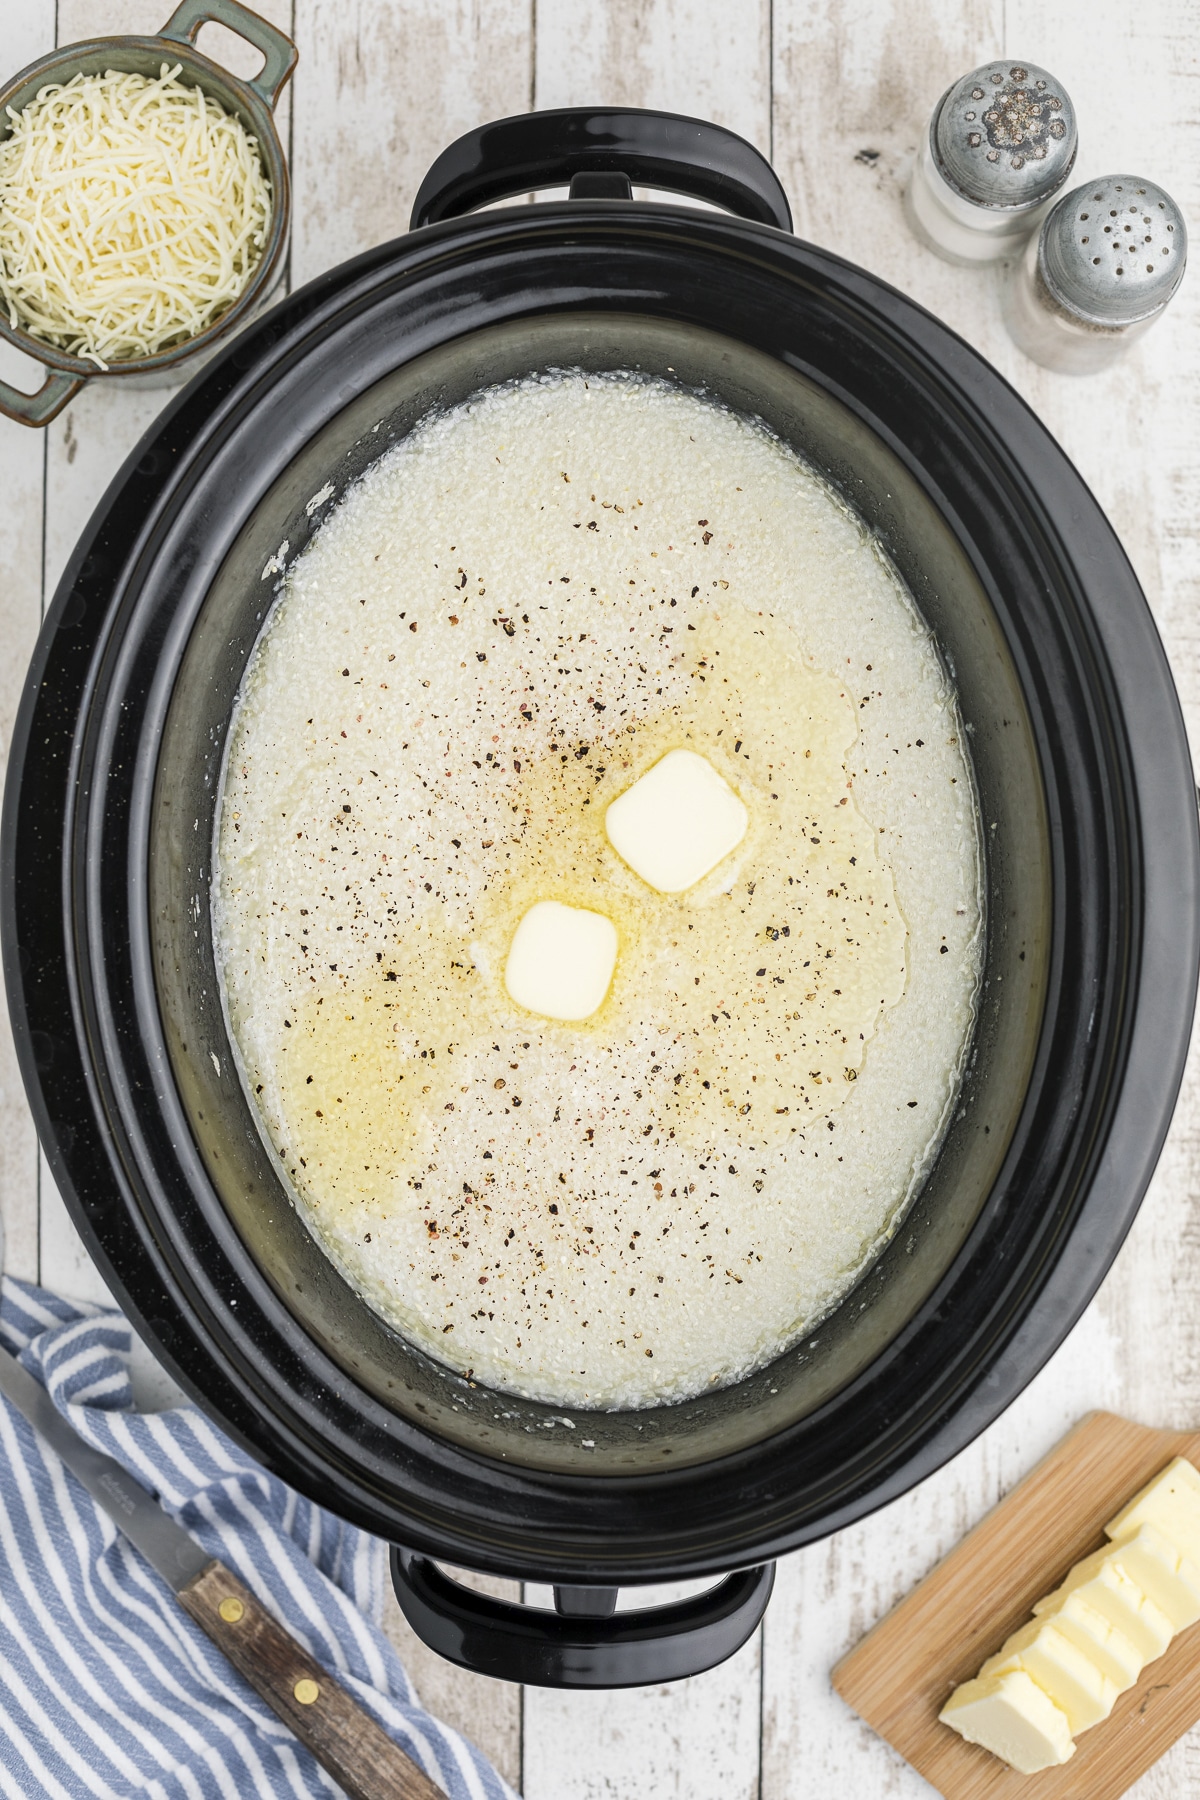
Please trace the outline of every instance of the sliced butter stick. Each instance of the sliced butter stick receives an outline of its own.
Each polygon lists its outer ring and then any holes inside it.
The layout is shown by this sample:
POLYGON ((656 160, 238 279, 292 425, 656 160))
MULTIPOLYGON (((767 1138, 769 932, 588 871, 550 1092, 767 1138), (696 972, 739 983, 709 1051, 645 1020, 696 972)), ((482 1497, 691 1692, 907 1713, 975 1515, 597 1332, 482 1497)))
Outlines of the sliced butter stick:
POLYGON ((1016 1670, 996 1676, 981 1677, 961 1685, 950 1697, 939 1718, 969 1741, 988 1750, 1025 1775, 1068 1762, 1075 1750, 1066 1716, 1024 1671, 1016 1670))
POLYGON ((997 1654, 983 1664, 980 1676, 999 1676, 1019 1670, 1026 1673, 1066 1717, 1072 1736, 1107 1717, 1119 1693, 1114 1683, 1059 1628, 1053 1616, 1034 1619, 1011 1636, 997 1654))
POLYGON ((1064 1722, 1070 1737, 1108 1718, 1118 1694, 1134 1686, 1145 1664, 1164 1654, 1174 1634, 1200 1620, 1200 1471, 1178 1458, 1136 1496, 1105 1528, 1111 1542, 1073 1567, 1057 1590, 1034 1605, 1034 1619, 1015 1633, 983 1666, 978 1679, 958 1689, 939 1718, 1027 1774, 1067 1758, 1050 1752, 1054 1734, 1030 1693, 1039 1695, 1064 1722), (1025 1677, 1029 1685, 1000 1689, 1025 1677), (1046 1741, 1037 1748, 1039 1730, 1046 1741))

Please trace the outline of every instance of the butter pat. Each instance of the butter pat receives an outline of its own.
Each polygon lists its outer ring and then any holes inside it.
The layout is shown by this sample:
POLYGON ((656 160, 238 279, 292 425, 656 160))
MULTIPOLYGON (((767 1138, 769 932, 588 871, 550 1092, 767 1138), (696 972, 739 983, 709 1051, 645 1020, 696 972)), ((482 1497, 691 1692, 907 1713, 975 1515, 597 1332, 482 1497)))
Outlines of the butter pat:
POLYGON ((622 859, 650 886, 663 893, 678 893, 696 884, 739 845, 748 827, 748 813, 743 803, 705 757, 688 749, 671 750, 607 809, 605 822, 608 839, 622 859))
POLYGON ((505 968, 505 985, 511 999, 525 1009, 560 1021, 579 1021, 592 1015, 601 1005, 609 989, 617 957, 618 934, 611 920, 597 912, 549 900, 536 903, 522 918, 513 937, 505 968))
POLYGON ((1107 1536, 1116 1542, 1135 1534, 1144 1524, 1153 1525, 1195 1564, 1200 1565, 1200 1473, 1184 1458, 1176 1458, 1166 1469, 1140 1492, 1105 1528, 1107 1536))
POLYGON ((995 1676, 983 1676, 958 1687, 938 1717, 970 1742, 985 1748, 1025 1775, 1068 1762, 1075 1750, 1066 1716, 1025 1672, 1016 1670, 995 1676))
POLYGON ((1034 1619, 1009 1638, 999 1653, 984 1662, 980 1676, 999 1676, 1018 1670, 1024 1671, 1066 1717, 1071 1736, 1107 1718, 1119 1692, 1113 1682, 1059 1629, 1053 1616, 1034 1619))

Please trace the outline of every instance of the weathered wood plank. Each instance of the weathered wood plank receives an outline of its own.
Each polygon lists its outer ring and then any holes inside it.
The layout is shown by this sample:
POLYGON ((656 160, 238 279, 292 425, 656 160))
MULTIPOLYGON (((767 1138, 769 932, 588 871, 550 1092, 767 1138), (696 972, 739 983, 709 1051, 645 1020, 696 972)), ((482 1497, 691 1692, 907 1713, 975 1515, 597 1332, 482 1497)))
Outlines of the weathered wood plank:
POLYGON ((348 0, 335 7, 318 0, 296 0, 296 32, 301 58, 295 81, 295 101, 302 124, 293 137, 294 208, 292 283, 299 286, 328 267, 405 231, 418 185, 437 154, 458 135, 487 120, 526 110, 531 102, 532 0, 348 0))
MULTIPOLYGON (((513 1685, 459 1669, 430 1650, 411 1629, 398 1606, 390 1582, 386 1580, 382 1624, 401 1657, 425 1707, 479 1745, 514 1788, 520 1790, 522 1778, 522 1743, 520 1690, 513 1685)), ((465 1585, 503 1600, 520 1600, 520 1585, 446 1565, 447 1572, 465 1585)))
MULTIPOLYGON (((301 57, 294 83, 292 284, 298 286, 335 264, 406 230, 415 190, 435 157, 455 137, 490 118, 523 111, 531 105, 533 0, 353 0, 334 8, 318 0, 296 0, 295 31, 301 57)), ((427 1706, 471 1737, 515 1786, 521 1781, 522 1724, 520 1688, 468 1674, 430 1653, 410 1631, 389 1591, 383 1618, 427 1706)), ((512 1583, 490 1590, 516 1596, 512 1583)))
POLYGON ((938 1714, 955 1687, 973 1677, 1080 1561, 1105 1544, 1104 1525, 1177 1456, 1194 1462, 1200 1453, 1200 1434, 1145 1427, 1109 1412, 1095 1412, 1076 1425, 996 1509, 833 1670, 834 1689, 949 1800, 1017 1800, 1035 1792, 1041 1800, 1118 1800, 1200 1716, 1200 1671, 1195 1630, 1182 1631, 1119 1697, 1108 1717, 1076 1735, 1075 1751, 1067 1763, 1027 1778, 940 1724, 938 1714))
MULTIPOLYGON (((48 605, 79 534, 125 456, 182 384, 177 380, 122 380, 92 382, 46 431, 44 443, 46 478, 44 579, 44 603, 48 605)), ((110 1297, 76 1233, 43 1158, 41 1163, 40 1278, 48 1285, 76 1298, 104 1302, 110 1297)), ((58 42, 68 43, 96 36, 134 33, 153 34, 172 10, 163 0, 59 0, 58 42)), ((262 60, 260 54, 234 35, 214 26, 203 28, 203 51, 243 75, 253 75, 262 60)), ((291 0, 261 0, 258 9, 284 30, 292 28, 291 0)), ((286 132, 286 113, 280 118, 286 132)))
POLYGON ((703 0, 558 0, 538 10, 536 50, 536 104, 539 109, 592 104, 617 104, 653 108, 710 119, 742 134, 768 154, 770 149, 770 4, 759 0, 737 8, 703 0))
MULTIPOLYGON (((1162 631, 1195 747, 1200 741, 1200 525, 1195 504, 1200 463, 1196 402, 1200 389, 1200 296, 1192 275, 1163 319, 1115 368, 1098 377, 1074 379, 1035 369, 1012 351, 1012 375, 1063 443, 1104 504, 1140 576, 1162 631)), ((1193 96, 1200 10, 1193 0, 1155 0, 1128 10, 1112 3, 1050 16, 1026 0, 1009 0, 1007 48, 1035 42, 1048 66, 1064 71, 1080 112, 1080 178, 1126 169, 1158 180, 1175 195, 1191 223, 1200 218, 1200 122, 1193 96), (1143 92, 1156 96, 1152 114, 1137 103, 1143 92)), ((1151 1424, 1193 1429, 1200 1421, 1200 1162, 1198 1064, 1193 1054, 1168 1146, 1147 1201, 1098 1304, 1121 1351, 1122 1379, 1118 1410, 1151 1424)), ((1139 1800, 1167 1800, 1200 1794, 1200 1731, 1192 1730, 1129 1792, 1139 1800)))
MULTIPOLYGON (((0 639, 5 653, 0 662, 0 780, 6 765, 14 718, 40 618, 42 570, 44 447, 38 433, 6 419, 0 419, 0 486, 5 500, 0 510, 0 639)), ((7 1271, 27 1279, 37 1278, 37 1143, 18 1070, 5 1005, 0 1018, 0 1256, 7 1271)), ((28 0, 5 21, 5 62, 14 71, 54 48, 54 0, 28 0)), ((22 390, 33 391, 40 385, 40 367, 4 345, 0 357, 0 376, 22 390)))
MULTIPOLYGON (((1186 67, 1198 24, 1195 5, 1071 6, 1051 14, 1024 1, 918 10, 884 1, 860 12, 775 0, 775 157, 804 233, 872 268, 947 319, 1014 381, 1076 460, 1122 534, 1161 625, 1195 739, 1200 662, 1197 652, 1196 466, 1197 301, 1186 286, 1166 319, 1115 370, 1081 380, 1040 370, 1019 354, 1004 333, 998 304, 1005 270, 958 270, 942 263, 909 237, 899 203, 907 168, 935 99, 954 76, 999 50, 1037 59, 1063 76, 1081 112, 1081 177, 1129 165, 1164 182, 1196 218, 1200 167, 1186 67), (1141 99, 1150 91, 1157 97, 1152 125, 1141 99)), ((918 1797, 932 1790, 841 1705, 828 1686, 831 1664, 1047 1449, 1056 1432, 1093 1406, 1110 1406, 1154 1424, 1189 1426, 1200 1418, 1196 1232, 1198 1173, 1196 1060, 1193 1056, 1171 1140, 1137 1225, 1093 1307, 1045 1372, 994 1428, 939 1475, 883 1513, 784 1564, 766 1628, 763 1800, 796 1800, 840 1792, 918 1797)), ((1141 1800, 1200 1793, 1200 1745, 1194 1731, 1132 1790, 1141 1800)))
MULTIPOLYGON (((681 1684, 592 1695, 527 1688, 525 1695, 525 1790, 528 1800, 684 1800, 749 1800, 758 1793, 760 1721, 759 1645, 757 1637, 723 1668, 681 1684)), ((770 152, 770 5, 764 0, 733 8, 707 0, 558 0, 537 12, 535 101, 539 108, 595 103, 643 106, 706 117, 737 131, 770 152)), ((682 1590, 662 1588, 628 1598, 648 1604, 652 1593, 663 1600, 682 1590)))
MULTIPOLYGON (((760 1696, 760 1639, 757 1633, 737 1655, 708 1674, 666 1685, 592 1693, 530 1688, 525 1689, 525 1800, 739 1800, 757 1800, 759 1789, 760 1696)), ((679 1583, 623 1593, 620 1607, 665 1604, 703 1587, 705 1583, 679 1583)), ((526 1601, 549 1608, 552 1598, 549 1588, 526 1587, 526 1601)))
MULTIPOLYGON (((302 61, 296 90, 294 279, 299 280, 404 228, 415 186, 442 145, 475 122, 527 107, 614 100, 712 116, 769 149, 774 75, 774 155, 804 233, 866 264, 917 296, 987 353, 1039 410, 1087 475, 1122 534, 1155 606, 1193 729, 1200 725, 1197 389, 1200 293, 1193 282, 1122 369, 1081 381, 1037 371, 1008 344, 999 316, 1000 272, 951 270, 910 239, 898 204, 905 168, 935 98, 954 75, 1001 47, 1061 71, 1081 110, 1082 176, 1135 160, 1200 219, 1200 162, 1192 59, 1200 28, 1197 0, 1152 0, 1131 14, 1106 0, 1035 12, 1029 0, 961 0, 938 9, 883 0, 835 9, 827 0, 774 0, 774 64, 768 0, 735 10, 707 0, 561 0, 539 7, 535 46, 531 0, 392 0, 376 5, 296 0, 302 61)), ((1053 1363, 997 1426, 946 1470, 879 1516, 786 1562, 768 1620, 763 1673, 766 1731, 761 1800, 823 1800, 836 1793, 915 1796, 930 1793, 830 1692, 830 1666, 1087 1406, 1109 1405, 1157 1425, 1200 1422, 1199 1092, 1194 1062, 1163 1164, 1137 1225, 1098 1301, 1053 1363)), ((525 1756, 530 1797, 753 1793, 756 1654, 751 1646, 734 1663, 694 1684, 610 1697, 528 1695, 525 1756)), ((85 395, 47 435, 46 573, 49 589, 114 466, 169 395, 167 390, 85 395)), ((0 678, 0 731, 6 731, 22 661, 35 629, 42 559, 41 460, 36 434, 0 423, 0 467, 8 503, 0 520, 0 631, 17 649, 0 678)), ((519 1770, 520 1726, 515 1691, 461 1675, 404 1644, 427 1700, 472 1733, 513 1780, 519 1770)), ((0 1050, 0 1200, 9 1219, 8 1268, 35 1274, 37 1231, 33 1140, 22 1102, 0 1050)), ((110 31, 155 29, 171 0, 60 0, 59 41, 110 31)), ((46 1189, 43 1278, 78 1293, 93 1276, 55 1195, 46 1189)), ((1200 1794, 1200 1746, 1193 1732, 1135 1790, 1139 1800, 1200 1794)), ((6 24, 11 67, 49 47, 51 0, 28 0, 6 24)), ((262 7, 287 28, 291 7, 269 0, 262 7)), ((238 64, 207 27, 205 48, 238 64)))
POLYGON ((885 1510, 783 1562, 765 1627, 763 1800, 815 1800, 815 1796, 867 1793, 912 1800, 930 1793, 928 1786, 831 1691, 830 1668, 979 1520, 1091 1405, 1104 1408, 1120 1390, 1120 1352, 1099 1309, 1094 1306, 1046 1369, 995 1426, 946 1468, 885 1510))
POLYGON ((901 203, 907 173, 935 102, 952 80, 1001 47, 1004 13, 1002 0, 957 0, 954 5, 908 4, 908 0, 872 0, 872 4, 848 9, 831 0, 775 0, 773 44, 774 164, 791 198, 797 234, 877 273, 930 308, 979 347, 998 342, 1003 332, 991 274, 947 265, 917 242, 905 223, 901 203))

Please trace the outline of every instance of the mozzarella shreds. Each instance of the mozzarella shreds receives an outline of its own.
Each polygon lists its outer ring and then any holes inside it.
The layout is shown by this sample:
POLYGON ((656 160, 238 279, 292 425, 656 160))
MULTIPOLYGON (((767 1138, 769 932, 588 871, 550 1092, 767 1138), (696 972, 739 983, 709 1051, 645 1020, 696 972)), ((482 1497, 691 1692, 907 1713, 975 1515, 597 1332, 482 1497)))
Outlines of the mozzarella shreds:
POLYGON ((134 73, 77 74, 69 83, 47 85, 23 111, 8 109, 11 131, 0 144, 0 293, 11 325, 100 366, 143 358, 202 333, 241 295, 261 257, 271 219, 272 197, 256 138, 210 96, 177 80, 182 65, 162 65, 156 81, 134 73))

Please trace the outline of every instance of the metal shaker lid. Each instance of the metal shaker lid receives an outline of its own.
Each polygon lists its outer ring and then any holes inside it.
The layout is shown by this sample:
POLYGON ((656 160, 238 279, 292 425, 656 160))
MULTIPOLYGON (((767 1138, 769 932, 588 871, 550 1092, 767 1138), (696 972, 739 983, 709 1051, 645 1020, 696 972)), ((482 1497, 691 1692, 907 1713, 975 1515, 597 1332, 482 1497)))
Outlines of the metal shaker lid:
POLYGON ((1069 176, 1078 146, 1075 113, 1068 95, 1051 74, 1034 64, 999 60, 972 71, 948 90, 934 113, 929 139, 938 171, 964 198, 978 205, 1005 210, 1031 208, 1048 198, 1069 176))
POLYGON ((1043 225, 1038 254, 1039 269, 1052 298, 1067 310, 1103 326, 1122 327, 1148 317, 1168 302, 1183 276, 1187 250, 1186 225, 1177 205, 1163 189, 1148 180, 1119 173, 1078 187, 1058 202, 1043 225))

